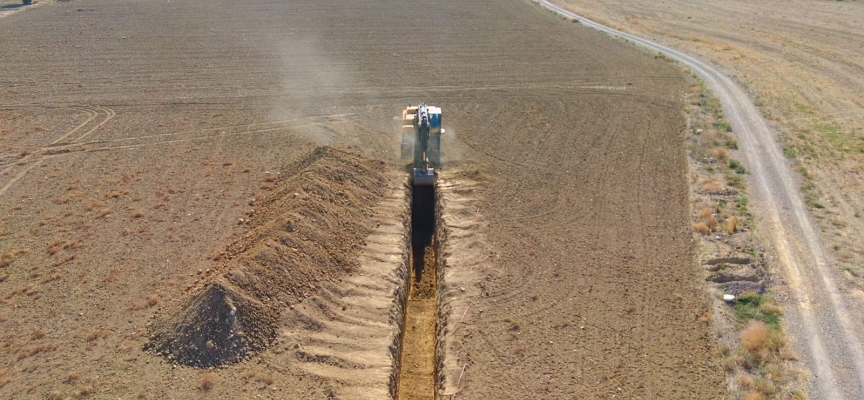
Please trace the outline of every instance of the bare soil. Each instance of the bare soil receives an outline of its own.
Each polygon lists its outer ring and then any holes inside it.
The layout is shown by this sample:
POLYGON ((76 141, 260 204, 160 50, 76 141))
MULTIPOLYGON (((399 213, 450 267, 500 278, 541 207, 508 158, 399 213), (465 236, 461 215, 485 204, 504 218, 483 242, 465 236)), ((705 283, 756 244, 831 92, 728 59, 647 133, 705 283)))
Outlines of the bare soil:
POLYGON ((442 270, 439 274, 438 396, 558 398, 722 398, 727 394, 710 324, 699 320, 708 310, 690 232, 682 93, 687 88, 680 70, 663 60, 517 0, 421 2, 264 1, 255 4, 198 2, 108 2, 96 0, 52 3, 15 13, 0 21, 0 69, 21 72, 3 77, 0 111, 0 251, 5 258, 0 285, 2 338, 0 397, 54 397, 382 398, 392 394, 397 344, 392 327, 404 324, 394 303, 403 296, 407 270, 405 175, 398 158, 397 114, 405 104, 425 101, 445 109, 447 167, 442 175, 442 270), (241 331, 261 331, 260 340, 240 343, 244 351, 213 357, 206 352, 232 347, 213 339, 224 327, 200 336, 201 315, 227 320, 245 307, 264 318, 241 331), (333 146, 320 178, 304 180, 302 164, 321 145, 333 146), (283 224, 298 213, 307 218, 302 241, 283 224), (292 197, 295 192, 316 200, 305 203, 292 197), (221 366, 206 370, 184 364, 221 366))
POLYGON ((864 82, 860 78, 864 63, 864 29, 859 22, 864 18, 864 4, 857 2, 795 0, 791 1, 759 1, 727 0, 708 3, 689 0, 676 0, 659 3, 651 1, 617 1, 565 0, 558 3, 619 29, 653 39, 693 53, 722 67, 745 88, 775 129, 786 154, 795 162, 802 179, 802 191, 821 228, 826 231, 825 240, 834 250, 838 266, 856 290, 863 288, 864 238, 859 234, 864 226, 861 216, 864 205, 861 201, 864 188, 860 176, 864 146, 861 135, 864 130, 864 82))

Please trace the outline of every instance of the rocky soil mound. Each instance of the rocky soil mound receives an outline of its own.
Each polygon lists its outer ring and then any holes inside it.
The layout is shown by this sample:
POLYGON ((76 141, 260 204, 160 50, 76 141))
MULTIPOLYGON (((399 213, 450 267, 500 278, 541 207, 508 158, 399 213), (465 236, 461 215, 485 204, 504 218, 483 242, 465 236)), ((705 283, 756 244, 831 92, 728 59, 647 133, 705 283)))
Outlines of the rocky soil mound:
POLYGON ((276 322, 282 310, 315 292, 321 282, 338 280, 357 266, 356 255, 370 229, 373 206, 383 198, 385 185, 384 162, 369 161, 323 146, 300 162, 282 171, 267 197, 255 202, 248 221, 249 230, 226 249, 223 263, 192 287, 185 298, 160 310, 150 325, 150 340, 147 347, 166 357, 169 361, 191 366, 206 367, 239 361, 265 348, 275 335, 276 322))

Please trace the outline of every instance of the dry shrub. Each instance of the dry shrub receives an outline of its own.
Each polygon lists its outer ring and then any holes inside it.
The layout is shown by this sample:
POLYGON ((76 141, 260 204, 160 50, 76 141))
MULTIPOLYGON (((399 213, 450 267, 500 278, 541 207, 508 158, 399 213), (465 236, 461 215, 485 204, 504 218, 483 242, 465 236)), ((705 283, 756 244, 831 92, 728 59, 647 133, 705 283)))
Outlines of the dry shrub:
POLYGON ((710 150, 709 153, 710 156, 718 160, 724 161, 728 159, 729 155, 728 150, 722 147, 715 147, 710 150))
POLYGON ((693 223, 692 226, 695 231, 701 234, 706 234, 710 233, 711 230, 709 229, 705 223, 700 222, 698 223, 693 223))
POLYGON ((134 210, 130 215, 131 218, 135 219, 140 218, 145 216, 145 214, 143 211, 139 210, 134 210))
POLYGON ((755 392, 747 392, 742 396, 742 400, 765 400, 765 398, 761 393, 755 392))
POLYGON ((736 382, 739 388, 742 389, 749 389, 753 387, 753 383, 754 383, 753 379, 750 375, 742 374, 737 377, 736 382))
POLYGON ((761 378, 757 378, 754 383, 754 389, 759 393, 766 396, 766 397, 770 397, 774 395, 777 391, 777 387, 773 383, 767 379, 761 378))
POLYGON ((215 374, 211 372, 204 372, 199 379, 197 386, 196 386, 199 390, 208 391, 212 389, 215 386, 216 380, 215 374))
POLYGON ((705 221, 705 225, 706 225, 708 229, 712 231, 716 229, 718 225, 718 221, 712 216, 705 221))
POLYGON ((762 321, 751 320, 747 327, 740 333, 741 345, 746 351, 752 355, 761 351, 765 346, 769 333, 768 327, 762 321))
POLYGON ((273 182, 277 180, 278 178, 275 174, 266 173, 263 179, 266 182, 273 182))
POLYGON ((698 213, 698 217, 703 218, 703 219, 709 217, 713 215, 713 209, 708 207, 701 209, 698 213))
POLYGON ((734 234, 736 232, 738 224, 738 220, 736 216, 732 216, 727 219, 727 220, 725 224, 725 231, 730 235, 734 234))
POLYGON ((712 192, 719 191, 722 187, 719 183, 715 181, 710 179, 706 179, 701 182, 702 187, 705 191, 712 192))
POLYGON ((703 139, 712 140, 718 138, 721 132, 719 130, 713 129, 709 129, 704 132, 701 135, 703 139))

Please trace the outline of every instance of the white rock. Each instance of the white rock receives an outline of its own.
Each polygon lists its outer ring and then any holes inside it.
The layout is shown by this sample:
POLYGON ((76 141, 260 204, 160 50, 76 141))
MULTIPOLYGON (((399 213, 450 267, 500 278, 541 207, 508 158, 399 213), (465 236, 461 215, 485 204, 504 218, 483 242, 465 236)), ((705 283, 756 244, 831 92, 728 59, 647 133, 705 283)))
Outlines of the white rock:
POLYGON ((723 296, 723 300, 728 303, 732 303, 735 299, 736 298, 734 295, 730 294, 726 294, 723 296))

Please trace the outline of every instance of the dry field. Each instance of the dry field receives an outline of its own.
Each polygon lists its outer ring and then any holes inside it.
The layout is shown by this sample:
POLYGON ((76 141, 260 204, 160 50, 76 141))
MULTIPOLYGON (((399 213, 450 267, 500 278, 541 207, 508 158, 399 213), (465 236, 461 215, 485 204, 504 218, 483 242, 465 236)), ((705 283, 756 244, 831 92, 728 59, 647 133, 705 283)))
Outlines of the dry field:
POLYGON ((864 160, 864 29, 860 23, 864 16, 864 3, 857 1, 759 1, 727 0, 708 3, 690 0, 654 1, 619 1, 563 0, 558 2, 586 16, 614 27, 687 50, 721 66, 744 86, 773 125, 786 154, 796 166, 801 178, 801 188, 813 214, 824 232, 824 239, 834 251, 838 266, 849 281, 849 289, 859 295, 864 285, 864 238, 860 233, 864 228, 864 182, 862 176, 864 160))
POLYGON ((383 398, 393 389, 394 327, 402 322, 394 301, 405 295, 407 193, 393 118, 405 104, 425 101, 445 109, 447 166, 441 177, 441 270, 439 274, 438 395, 465 398, 724 398, 726 389, 708 313, 690 230, 682 93, 688 88, 681 72, 670 63, 518 0, 383 2, 298 1, 222 2, 120 2, 82 0, 44 4, 0 18, 0 70, 9 71, 0 82, 0 342, 0 398, 258 398, 383 398), (241 327, 242 335, 203 341, 200 327, 223 335, 223 321, 241 327), (205 349, 209 358, 189 357, 205 349))

